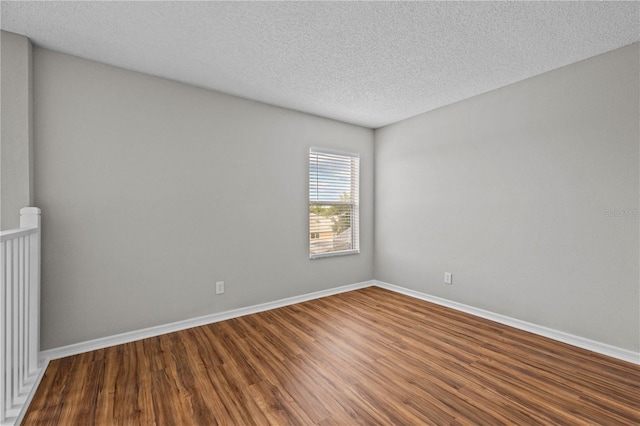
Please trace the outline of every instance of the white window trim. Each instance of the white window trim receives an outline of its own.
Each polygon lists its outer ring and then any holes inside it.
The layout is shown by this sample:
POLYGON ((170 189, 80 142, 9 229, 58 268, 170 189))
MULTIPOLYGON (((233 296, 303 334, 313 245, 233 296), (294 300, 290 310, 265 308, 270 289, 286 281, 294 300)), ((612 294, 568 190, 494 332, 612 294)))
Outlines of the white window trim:
POLYGON ((311 254, 310 252, 309 259, 312 260, 317 260, 317 259, 333 257, 344 256, 359 254, 359 250, 345 250, 343 251, 338 251, 325 253, 311 254))
MULTIPOLYGON (((356 248, 352 249, 312 254, 308 245, 309 253, 309 259, 312 260, 324 258, 352 255, 360 253, 359 231, 359 205, 360 169, 359 164, 360 154, 349 152, 312 146, 307 153, 307 194, 308 206, 313 205, 353 205, 353 209, 355 213, 352 217, 352 243, 356 248), (310 173, 309 164, 309 155, 313 153, 336 155, 350 157, 358 159, 357 179, 356 183, 355 202, 323 201, 310 201, 309 180, 310 173)), ((311 241, 310 235, 311 231, 310 223, 307 220, 308 230, 307 234, 309 238, 308 243, 309 245, 311 241)))

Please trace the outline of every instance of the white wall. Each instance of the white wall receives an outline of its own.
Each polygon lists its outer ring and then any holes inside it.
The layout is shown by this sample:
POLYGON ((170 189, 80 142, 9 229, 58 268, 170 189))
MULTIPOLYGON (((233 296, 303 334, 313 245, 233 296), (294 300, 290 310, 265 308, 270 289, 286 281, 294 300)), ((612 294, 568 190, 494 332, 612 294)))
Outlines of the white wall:
POLYGON ((375 137, 375 278, 384 281, 637 352, 640 348, 639 209, 639 47, 637 43, 377 130, 375 137), (443 284, 443 272, 453 272, 453 285, 443 284))
POLYGON ((639 85, 638 43, 375 131, 376 247, 373 254, 373 131, 240 99, 38 48, 34 49, 35 169, 35 205, 43 209, 43 350, 59 346, 374 278, 634 351, 640 350, 639 220, 639 85), (307 260, 306 153, 310 145, 361 152, 362 251, 361 255, 311 261, 307 260), (228 291, 222 296, 214 296, 214 282, 225 279, 228 291), (444 270, 455 273, 452 287, 441 283, 444 270))
POLYGON ((33 197, 32 113, 31 109, 32 97, 32 47, 28 37, 0 30, 0 195, 0 230, 19 228, 19 209, 32 205, 33 197))
POLYGON ((36 205, 43 210, 42 321, 42 349, 50 348, 366 280, 373 279, 373 131, 325 119, 241 99, 37 48, 34 55, 36 205), (307 155, 310 145, 361 153, 361 254, 313 261, 308 259, 307 155), (215 297, 215 284, 219 279, 226 282, 226 294, 215 297))

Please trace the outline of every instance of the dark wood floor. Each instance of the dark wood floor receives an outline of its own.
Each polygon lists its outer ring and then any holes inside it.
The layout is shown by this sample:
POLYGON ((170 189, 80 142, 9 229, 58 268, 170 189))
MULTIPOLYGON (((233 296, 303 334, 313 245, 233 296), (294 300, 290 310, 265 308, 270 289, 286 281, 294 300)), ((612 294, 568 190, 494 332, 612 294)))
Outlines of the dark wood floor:
POLYGON ((363 424, 405 425, 437 424, 474 425, 640 424, 640 366, 599 355, 432 304, 373 287, 248 316, 52 361, 29 409, 23 424, 87 425, 98 424, 212 425, 217 424, 250 425, 340 425, 363 424))

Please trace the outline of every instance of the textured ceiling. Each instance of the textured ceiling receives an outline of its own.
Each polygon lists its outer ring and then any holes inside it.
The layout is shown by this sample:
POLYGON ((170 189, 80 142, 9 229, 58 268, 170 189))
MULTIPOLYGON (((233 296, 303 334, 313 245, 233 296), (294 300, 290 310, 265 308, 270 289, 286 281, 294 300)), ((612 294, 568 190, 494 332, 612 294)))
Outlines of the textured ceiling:
POLYGON ((11 2, 1 1, 1 29, 28 36, 36 45, 109 64, 200 86, 243 97, 374 128, 398 121, 640 40, 640 2, 246 2, 11 2))

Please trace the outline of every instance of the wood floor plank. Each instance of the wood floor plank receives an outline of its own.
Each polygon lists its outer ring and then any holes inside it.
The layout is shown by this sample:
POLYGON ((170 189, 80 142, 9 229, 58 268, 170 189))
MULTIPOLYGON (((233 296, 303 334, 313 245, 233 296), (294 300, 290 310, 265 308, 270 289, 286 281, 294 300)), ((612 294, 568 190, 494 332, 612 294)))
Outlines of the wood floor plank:
POLYGON ((371 287, 57 360, 51 362, 24 419, 24 425, 359 425, 479 425, 547 425, 551 424, 592 425, 640 425, 640 367, 450 309, 378 288, 371 287))

